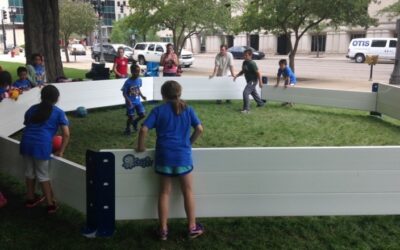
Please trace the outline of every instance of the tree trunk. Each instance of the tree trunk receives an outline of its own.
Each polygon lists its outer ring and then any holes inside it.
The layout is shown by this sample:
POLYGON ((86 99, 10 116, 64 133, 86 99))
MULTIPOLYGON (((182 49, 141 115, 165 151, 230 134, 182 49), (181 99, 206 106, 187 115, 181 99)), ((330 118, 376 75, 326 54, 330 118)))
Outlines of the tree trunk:
POLYGON ((300 39, 301 38, 296 36, 296 38, 294 46, 291 51, 289 57, 289 63, 290 67, 294 73, 295 71, 295 58, 297 51, 300 39))
POLYGON ((24 12, 24 23, 25 45, 27 63, 31 63, 31 55, 35 53, 43 54, 45 63, 47 79, 48 82, 55 82, 56 78, 60 76, 64 76, 59 43, 59 7, 58 0, 23 0, 24 12))
POLYGON ((67 63, 71 61, 69 59, 68 48, 69 42, 65 41, 64 44, 64 48, 66 59, 66 61, 67 63))
POLYGON ((397 29, 396 27, 398 39, 395 58, 395 63, 393 71, 391 75, 389 83, 392 84, 400 85, 400 19, 397 19, 397 29))

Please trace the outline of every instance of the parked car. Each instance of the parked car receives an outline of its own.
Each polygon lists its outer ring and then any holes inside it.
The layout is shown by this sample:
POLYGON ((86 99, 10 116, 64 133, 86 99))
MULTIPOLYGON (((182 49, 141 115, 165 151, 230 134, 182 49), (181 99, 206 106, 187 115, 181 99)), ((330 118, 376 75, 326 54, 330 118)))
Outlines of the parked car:
MULTIPOLYGON (((114 59, 117 55, 117 51, 119 47, 123 47, 124 49, 124 55, 128 60, 129 63, 132 63, 134 61, 132 56, 133 52, 132 48, 126 45, 122 44, 110 44, 106 43, 108 44, 103 44, 103 55, 106 62, 114 62, 114 59)), ((101 61, 100 60, 100 44, 94 44, 92 48, 92 58, 97 62, 101 61)))
POLYGON ((228 51, 232 54, 235 59, 243 59, 244 57, 244 51, 247 49, 251 49, 253 52, 252 59, 259 60, 265 57, 265 55, 263 52, 255 50, 254 48, 246 46, 235 46, 228 49, 228 51))
POLYGON ((70 55, 86 55, 86 48, 81 44, 71 44, 68 48, 69 52, 70 50, 70 55))
POLYGON ((346 57, 353 60, 354 59, 356 63, 363 63, 367 56, 378 55, 379 59, 388 60, 394 60, 396 52, 397 40, 396 38, 357 38, 359 39, 354 39, 350 42, 348 52, 346 57))
MULTIPOLYGON (((142 65, 146 64, 146 62, 160 62, 161 57, 166 51, 166 45, 169 43, 161 42, 142 42, 136 44, 134 48, 133 58, 137 61, 142 65)), ((182 50, 179 57, 179 61, 180 65, 189 68, 194 62, 194 58, 192 52, 186 50, 182 50)))

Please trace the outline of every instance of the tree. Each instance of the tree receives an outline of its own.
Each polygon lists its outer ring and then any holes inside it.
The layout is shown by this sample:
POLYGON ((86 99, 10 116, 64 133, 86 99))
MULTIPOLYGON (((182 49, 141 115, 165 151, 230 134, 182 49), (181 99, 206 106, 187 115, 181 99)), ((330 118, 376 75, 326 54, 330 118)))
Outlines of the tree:
POLYGON ((350 25, 359 25, 365 27, 375 23, 375 20, 370 17, 368 13, 368 6, 374 0, 332 0, 328 1, 314 0, 254 0, 247 3, 245 10, 241 18, 241 26, 242 30, 249 32, 262 29, 278 34, 285 35, 289 37, 294 33, 294 45, 289 38, 290 53, 289 58, 291 68, 295 71, 295 58, 300 40, 306 32, 320 24, 324 23, 331 26, 350 25))
POLYGON ((377 13, 381 15, 387 13, 390 18, 394 18, 395 17, 400 16, 400 1, 398 1, 394 3, 380 10, 380 11, 377 13))
POLYGON ((30 61, 32 54, 37 53, 44 55, 47 78, 49 82, 55 82, 56 78, 64 75, 60 52, 59 39, 59 11, 58 0, 23 0, 24 12, 24 23, 25 47, 27 63, 33 63, 30 61))
POLYGON ((96 25, 97 19, 96 15, 93 8, 90 3, 80 2, 81 1, 60 0, 60 34, 64 41, 64 46, 65 54, 67 62, 69 62, 68 48, 70 36, 74 33, 80 35, 86 35, 94 30, 96 25))
MULTIPOLYGON (((397 38, 398 40, 396 48, 396 52, 394 68, 389 81, 390 84, 395 84, 400 85, 400 33, 400 19, 397 19, 397 28, 396 26, 397 34, 397 38)), ((400 16, 400 1, 398 1, 380 10, 378 14, 383 14, 388 13, 388 18, 392 18, 400 16)))
POLYGON ((111 41, 114 43, 118 43, 131 44, 132 42, 132 35, 135 35, 135 41, 139 42, 146 41, 146 39, 148 39, 152 41, 158 41, 159 39, 154 29, 150 27, 147 29, 139 32, 138 30, 131 28, 136 26, 128 16, 118 21, 113 22, 113 27, 111 35, 111 41))
POLYGON ((134 12, 129 18, 132 25, 144 36, 149 27, 153 27, 158 30, 161 29, 169 29, 172 33, 173 42, 179 55, 187 39, 193 35, 207 29, 217 29, 225 26, 229 23, 230 15, 230 5, 229 1, 210 0, 171 0, 167 1, 161 0, 150 0, 146 1, 140 0, 130 0, 129 3, 134 12))

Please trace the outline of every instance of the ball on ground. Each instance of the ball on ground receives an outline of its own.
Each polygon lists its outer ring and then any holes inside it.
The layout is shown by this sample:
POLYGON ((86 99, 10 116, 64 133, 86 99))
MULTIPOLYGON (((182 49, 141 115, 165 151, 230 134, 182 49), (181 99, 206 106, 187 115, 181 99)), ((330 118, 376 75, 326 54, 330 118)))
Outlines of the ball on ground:
POLYGON ((81 106, 77 108, 75 113, 77 117, 86 117, 88 113, 85 107, 81 106))
POLYGON ((57 135, 53 137, 52 144, 52 149, 53 153, 61 149, 62 141, 62 136, 58 135, 57 135))

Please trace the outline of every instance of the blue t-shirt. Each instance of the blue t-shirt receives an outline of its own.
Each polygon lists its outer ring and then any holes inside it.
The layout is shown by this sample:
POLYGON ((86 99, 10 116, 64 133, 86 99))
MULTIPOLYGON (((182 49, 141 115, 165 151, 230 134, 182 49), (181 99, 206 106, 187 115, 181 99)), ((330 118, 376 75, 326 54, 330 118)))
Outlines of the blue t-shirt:
POLYGON ((40 85, 44 83, 45 75, 45 68, 41 65, 34 65, 34 67, 36 75, 36 81, 38 85, 40 85))
POLYGON ((155 128, 157 136, 156 146, 155 163, 158 166, 168 166, 172 167, 185 166, 192 166, 193 164, 190 138, 191 134, 191 127, 196 128, 201 122, 191 107, 187 107, 181 114, 177 115, 175 114, 171 103, 165 103, 153 109, 142 125, 150 129, 155 128))
POLYGON ((31 156, 36 159, 43 160, 49 160, 52 149, 52 139, 55 134, 60 126, 68 125, 69 123, 67 118, 64 112, 59 107, 54 106, 51 114, 48 120, 42 123, 38 124, 34 124, 30 122, 31 117, 38 110, 38 105, 34 105, 25 113, 25 117, 24 124, 26 127, 24 128, 22 137, 20 145, 20 154, 25 155, 31 156))
POLYGON ((20 89, 24 89, 23 90, 31 88, 31 84, 29 80, 27 79, 25 79, 23 80, 20 79, 18 80, 13 83, 13 87, 20 89))
POLYGON ((279 67, 277 76, 280 77, 283 75, 283 77, 289 77, 291 85, 292 84, 298 83, 297 82, 297 81, 296 77, 294 73, 289 66, 286 66, 283 70, 280 68, 279 67))
POLYGON ((131 104, 137 104, 141 103, 140 98, 140 88, 142 85, 142 80, 139 78, 134 79, 130 78, 126 80, 121 90, 122 91, 124 95, 128 96, 129 100, 133 103, 131 104))
POLYGON ((7 92, 7 89, 3 87, 0 87, 0 99, 5 97, 5 93, 7 92))

